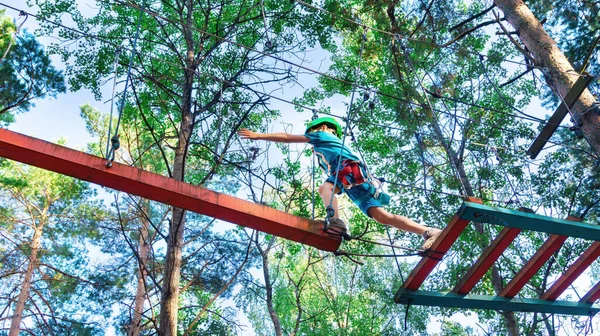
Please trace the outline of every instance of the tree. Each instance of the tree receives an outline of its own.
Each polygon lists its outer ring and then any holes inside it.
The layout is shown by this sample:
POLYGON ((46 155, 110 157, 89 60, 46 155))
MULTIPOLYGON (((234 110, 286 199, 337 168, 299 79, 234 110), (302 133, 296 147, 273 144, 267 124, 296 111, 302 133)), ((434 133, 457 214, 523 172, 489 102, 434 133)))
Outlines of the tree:
MULTIPOLYGON (((105 253, 110 254, 112 260, 107 261, 106 265, 120 282, 126 283, 118 299, 112 305, 120 310, 119 318, 115 323, 116 329, 128 335, 144 335, 157 333, 159 325, 159 317, 154 307, 160 305, 161 275, 164 268, 164 250, 161 246, 166 238, 165 228, 168 224, 169 208, 161 204, 107 190, 114 194, 116 215, 113 223, 108 223, 104 229, 106 237, 112 237, 104 248, 105 253)), ((246 268, 248 258, 243 241, 235 232, 213 233, 214 220, 194 214, 188 214, 188 237, 185 243, 181 272, 182 278, 178 316, 178 328, 188 334, 231 334, 238 326, 234 323, 235 317, 230 308, 223 307, 217 299, 228 296, 239 272, 246 268)), ((117 160, 151 171, 163 171, 161 152, 154 146, 155 142, 150 134, 144 132, 146 125, 138 114, 126 114, 119 134, 121 147, 117 153, 117 160)), ((99 139, 98 143, 90 144, 89 150, 100 155, 105 149, 108 124, 108 116, 89 105, 84 105, 81 110, 91 135, 99 139)), ((126 109, 134 108, 128 105, 126 109)))
MULTIPOLYGON (((390 190, 395 197, 391 207, 396 212, 443 226, 461 200, 458 196, 476 196, 487 202, 498 201, 526 206, 528 202, 518 195, 527 192, 527 175, 521 170, 525 165, 510 149, 517 143, 534 134, 526 122, 514 114, 515 108, 527 104, 534 92, 531 82, 521 81, 501 92, 497 88, 497 80, 510 74, 501 65, 504 57, 516 54, 505 40, 491 41, 488 35, 476 28, 491 24, 480 19, 469 21, 463 32, 453 32, 456 21, 483 11, 482 3, 473 3, 467 7, 448 2, 434 6, 419 4, 406 15, 407 4, 395 2, 388 5, 373 6, 354 4, 354 8, 341 4, 327 7, 344 37, 344 49, 338 52, 329 73, 333 78, 344 78, 346 82, 323 77, 320 88, 305 96, 305 105, 339 93, 348 94, 363 87, 372 88, 379 93, 369 109, 363 104, 354 111, 350 126, 355 128, 356 146, 364 152, 372 170, 390 182, 390 190), (346 20, 339 20, 336 16, 350 18, 355 21, 366 22, 376 29, 366 29, 346 20), (364 49, 360 38, 364 31, 366 36, 364 49), (481 61, 479 53, 485 51, 488 57, 481 61), (360 88, 352 88, 351 83, 359 83, 360 88)), ((470 260, 487 245, 495 232, 475 222, 475 229, 467 231, 465 239, 454 245, 455 254, 446 258, 447 269, 434 273, 431 287, 443 291, 451 289, 453 279, 460 278, 466 269, 465 260, 470 260)), ((503 272, 510 268, 510 264, 498 263, 483 283, 475 289, 476 293, 486 294, 499 293, 502 288, 503 272)), ((492 314, 486 313, 481 316, 494 324, 497 332, 519 336, 518 317, 511 312, 500 312, 505 325, 496 322, 492 314)))
POLYGON ((64 93, 66 89, 62 72, 54 68, 48 55, 34 36, 26 32, 15 37, 11 33, 15 28, 4 14, 0 11, 0 23, 2 30, 2 34, 0 38, 0 53, 4 54, 8 51, 7 55, 0 63, 0 122, 5 124, 13 121, 14 113, 24 112, 32 108, 34 99, 42 99, 46 97, 55 97, 60 93, 64 93), (14 45, 10 42, 14 38, 14 45))
POLYGON ((10 17, 5 15, 5 10, 0 10, 0 51, 2 55, 6 54, 9 48, 14 42, 14 35, 16 28, 10 17))
MULTIPOLYGON (((519 32, 518 36, 527 50, 520 48, 518 49, 536 65, 542 66, 545 71, 544 77, 548 86, 560 97, 565 97, 579 76, 577 72, 552 38, 544 29, 542 25, 523 1, 519 0, 502 0, 495 3, 504 13, 508 22, 519 32)), ((595 153, 600 157, 600 112, 597 106, 597 101, 587 88, 582 94, 572 110, 575 126, 579 128, 595 153)))
MULTIPOLYGON (((265 99, 255 92, 259 86, 285 82, 293 77, 276 63, 265 61, 265 55, 253 49, 266 47, 265 19, 271 21, 269 28, 279 33, 269 41, 272 48, 266 50, 266 54, 284 54, 295 46, 296 36, 287 30, 288 21, 282 18, 295 17, 291 4, 271 2, 266 6, 267 16, 263 19, 261 3, 231 2, 217 4, 189 1, 161 1, 143 9, 124 2, 114 5, 103 2, 99 4, 99 14, 87 21, 74 13, 73 18, 81 28, 94 26, 99 36, 112 45, 88 38, 80 44, 82 48, 75 51, 54 49, 68 59, 73 55, 75 64, 69 68, 70 82, 75 89, 86 86, 96 90, 101 79, 110 74, 115 47, 125 39, 135 40, 137 23, 141 25, 138 48, 141 52, 134 55, 132 87, 128 95, 129 103, 143 119, 147 134, 154 139, 156 148, 161 152, 166 173, 173 178, 196 184, 207 184, 218 176, 232 172, 235 166, 227 163, 237 161, 234 153, 229 154, 235 132, 242 122, 250 122, 260 125, 263 119, 275 114, 264 108, 265 99)), ((167 335, 176 334, 185 228, 187 215, 183 209, 173 209, 169 227, 162 291, 159 334, 167 335)), ((42 6, 48 18, 66 11, 77 12, 70 6, 42 6)), ((64 30, 64 37, 75 41, 83 38, 75 33, 64 30)), ((127 63, 126 52, 120 58, 120 63, 127 63)), ((123 66, 118 73, 127 72, 123 66)))
POLYGON ((3 244, 1 252, 2 268, 3 316, 11 320, 9 335, 18 335, 21 329, 33 334, 46 334, 61 333, 65 330, 79 330, 82 335, 99 331, 101 327, 97 317, 108 314, 110 307, 103 305, 103 300, 91 300, 92 295, 105 291, 91 280, 93 272, 91 267, 87 267, 89 251, 87 245, 96 236, 96 227, 103 219, 103 213, 96 202, 89 200, 94 194, 87 183, 39 169, 3 160, 0 167, 1 203, 0 227, 3 244), (85 305, 86 311, 80 310, 85 305))
MULTIPOLYGON (((565 55, 578 72, 586 71, 592 74, 596 74, 600 65, 597 48, 600 38, 597 33, 599 26, 598 14, 599 12, 599 3, 591 1, 545 1, 543 2, 529 2, 528 6, 538 19, 539 17, 545 30, 551 35, 565 55)), ((598 92, 598 81, 592 81, 589 86, 591 92, 598 92)), ((551 90, 547 90, 547 95, 550 100, 555 102, 559 101, 551 90)))

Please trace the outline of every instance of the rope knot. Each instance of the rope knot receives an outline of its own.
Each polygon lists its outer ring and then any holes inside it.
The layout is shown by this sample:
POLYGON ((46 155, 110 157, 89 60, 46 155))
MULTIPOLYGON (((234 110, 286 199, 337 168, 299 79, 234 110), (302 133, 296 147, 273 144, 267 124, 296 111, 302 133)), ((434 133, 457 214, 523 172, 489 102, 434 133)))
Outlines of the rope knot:
POLYGON ((119 136, 118 134, 114 136, 113 136, 110 141, 111 141, 111 147, 113 151, 114 151, 120 148, 120 143, 119 136))

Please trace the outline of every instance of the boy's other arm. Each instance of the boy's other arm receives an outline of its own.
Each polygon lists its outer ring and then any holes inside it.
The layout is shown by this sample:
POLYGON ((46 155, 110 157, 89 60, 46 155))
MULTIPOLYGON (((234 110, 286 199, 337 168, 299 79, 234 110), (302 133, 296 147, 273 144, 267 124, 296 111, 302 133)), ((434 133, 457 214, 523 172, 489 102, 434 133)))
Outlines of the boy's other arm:
POLYGON ((285 133, 266 133, 266 134, 254 132, 247 129, 239 129, 238 134, 244 139, 257 140, 261 140, 277 142, 290 143, 305 143, 309 142, 309 139, 303 135, 297 135, 285 133))

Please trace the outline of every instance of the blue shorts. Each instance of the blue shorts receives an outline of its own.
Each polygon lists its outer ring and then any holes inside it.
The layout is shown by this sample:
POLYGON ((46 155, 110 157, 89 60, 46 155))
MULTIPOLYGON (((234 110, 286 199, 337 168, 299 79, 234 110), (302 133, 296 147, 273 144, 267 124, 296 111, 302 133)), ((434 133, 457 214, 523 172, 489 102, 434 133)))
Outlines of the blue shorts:
MULTIPOLYGON (((373 197, 369 190, 370 183, 366 182, 360 185, 347 189, 343 188, 340 182, 335 183, 336 179, 332 176, 329 176, 325 182, 328 182, 337 186, 341 191, 339 194, 343 193, 347 194, 352 201, 356 204, 363 213, 369 217, 368 210, 372 207, 382 207, 381 202, 373 197), (369 195, 370 197, 365 196, 369 195)), ((354 182, 351 174, 347 176, 349 182, 354 182)))

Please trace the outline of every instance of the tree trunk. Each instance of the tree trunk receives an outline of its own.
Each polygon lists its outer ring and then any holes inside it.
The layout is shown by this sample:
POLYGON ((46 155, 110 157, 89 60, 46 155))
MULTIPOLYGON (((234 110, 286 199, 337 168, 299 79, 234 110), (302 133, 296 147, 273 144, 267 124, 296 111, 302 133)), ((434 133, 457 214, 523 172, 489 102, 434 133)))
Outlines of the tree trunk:
MULTIPOLYGON (((546 68, 545 78, 547 83, 553 91, 564 98, 578 78, 578 74, 564 54, 558 47, 555 41, 550 37, 541 24, 522 0, 495 0, 495 5, 502 10, 507 20, 517 31, 521 41, 528 49, 530 54, 538 64, 546 68)), ((592 94, 586 89, 572 109, 576 126, 578 121, 583 134, 595 153, 600 156, 600 114, 598 110, 592 110, 595 100, 592 94)))
MULTIPOLYGON (((146 219, 142 221, 142 226, 140 229, 140 235, 138 245, 139 264, 137 289, 134 301, 133 319, 130 325, 129 336, 137 336, 140 334, 142 317, 146 295, 146 278, 147 276, 146 267, 149 256, 149 252, 150 248, 149 243, 149 234, 148 230, 149 224, 146 219)), ((149 213, 148 201, 144 201, 146 213, 149 213)))
POLYGON ((29 256, 29 262, 24 278, 20 293, 19 293, 16 304, 10 327, 9 336, 17 336, 20 331, 20 326, 23 316, 25 305, 29 297, 33 274, 38 267, 37 256, 41 243, 43 224, 38 227, 36 227, 34 233, 31 244, 31 252, 29 256))
MULTIPOLYGON (((180 274, 182 259, 183 236, 186 219, 186 210, 174 207, 172 218, 170 223, 165 264, 165 270, 161 298, 160 322, 159 331, 159 336, 177 336, 177 321, 180 274)), ((193 1, 187 0, 186 5, 187 10, 186 25, 182 25, 187 45, 186 57, 185 80, 183 87, 181 118, 180 128, 178 136, 178 142, 176 147, 173 168, 173 178, 180 181, 184 181, 185 169, 189 141, 193 128, 192 99, 193 86, 195 77, 195 70, 197 66, 195 59, 194 42, 191 29, 192 21, 193 1)))
POLYGON ((268 245, 268 247, 263 251, 260 247, 258 242, 256 242, 257 247, 261 255, 263 263, 263 273, 265 282, 266 300, 267 308, 275 330, 275 335, 280 336, 282 335, 282 330, 280 321, 276 312, 274 308, 273 301, 273 286, 270 278, 269 269, 270 271, 268 258, 269 256, 269 252, 272 247, 277 239, 276 238, 272 238, 268 245))
MULTIPOLYGON (((165 264, 165 270, 162 289, 159 334, 161 336, 173 336, 177 335, 177 317, 180 273, 182 257, 183 236, 186 218, 186 210, 174 207, 171 221, 169 227, 169 232, 165 264)), ((173 170, 173 178, 177 180, 183 181, 187 151, 187 143, 191 132, 192 122, 191 114, 187 113, 184 117, 180 129, 179 143, 176 149, 173 170)))

